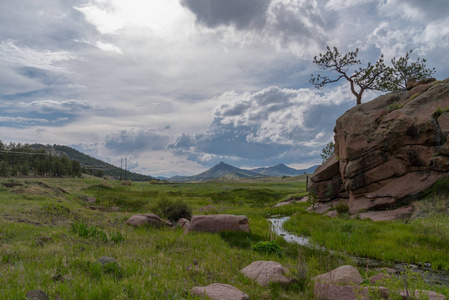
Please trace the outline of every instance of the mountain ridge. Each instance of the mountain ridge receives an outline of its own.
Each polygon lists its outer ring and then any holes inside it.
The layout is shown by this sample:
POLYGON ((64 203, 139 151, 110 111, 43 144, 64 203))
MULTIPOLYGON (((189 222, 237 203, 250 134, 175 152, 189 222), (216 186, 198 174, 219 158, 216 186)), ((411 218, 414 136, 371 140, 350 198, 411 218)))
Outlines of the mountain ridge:
POLYGON ((260 178, 272 176, 274 177, 291 176, 303 175, 305 172, 311 174, 318 166, 318 164, 307 169, 297 170, 289 167, 283 164, 280 164, 272 167, 264 168, 258 168, 249 170, 245 169, 241 169, 225 163, 220 161, 220 163, 199 174, 190 176, 174 176, 165 180, 172 182, 198 182, 222 178, 228 179, 251 178, 260 178))
POLYGON ((309 174, 313 173, 316 168, 320 165, 315 165, 306 169, 296 169, 289 167, 284 164, 280 164, 270 167, 265 167, 253 169, 250 169, 250 171, 263 175, 270 176, 280 177, 285 176, 296 176, 305 174, 309 174))

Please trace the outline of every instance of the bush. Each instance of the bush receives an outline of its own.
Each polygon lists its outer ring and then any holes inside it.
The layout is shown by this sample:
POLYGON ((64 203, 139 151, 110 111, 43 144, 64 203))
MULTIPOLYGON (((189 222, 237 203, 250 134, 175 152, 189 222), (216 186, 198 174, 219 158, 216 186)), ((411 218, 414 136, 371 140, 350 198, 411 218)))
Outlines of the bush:
POLYGON ((182 218, 190 219, 192 215, 192 211, 190 207, 181 199, 173 200, 169 198, 165 192, 160 192, 159 198, 156 202, 153 210, 156 214, 169 220, 175 222, 182 218))
POLYGON ((348 204, 340 202, 335 206, 335 208, 339 215, 341 215, 349 212, 349 208, 348 204))
POLYGON ((255 251, 267 254, 275 254, 279 256, 283 256, 283 250, 275 240, 271 241, 262 241, 258 242, 251 247, 255 251))

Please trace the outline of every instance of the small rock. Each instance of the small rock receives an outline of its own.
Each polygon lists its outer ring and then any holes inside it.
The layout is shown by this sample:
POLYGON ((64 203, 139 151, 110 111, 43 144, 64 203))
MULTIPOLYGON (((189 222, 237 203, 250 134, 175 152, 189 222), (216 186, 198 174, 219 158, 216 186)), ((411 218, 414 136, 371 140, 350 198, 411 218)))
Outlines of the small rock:
POLYGON ((27 300, 44 300, 48 299, 48 297, 46 293, 40 290, 32 290, 27 292, 26 297, 27 300))
POLYGON ((91 204, 96 203, 96 198, 94 197, 87 197, 86 200, 86 202, 91 204))
POLYGON ((332 217, 330 218, 334 218, 338 216, 338 214, 337 210, 333 210, 328 212, 327 211, 326 216, 332 217))
POLYGON ((202 297, 207 297, 213 300, 248 300, 249 296, 238 289, 228 284, 215 283, 208 286, 202 287, 195 287, 191 289, 190 293, 197 296, 202 297))
POLYGON ((287 285, 291 284, 294 280, 293 278, 287 276, 289 273, 288 269, 281 264, 277 262, 271 261, 256 261, 239 271, 244 275, 252 279, 257 281, 259 285, 266 286, 271 282, 278 283, 282 285, 287 285))
POLYGON ((102 257, 95 262, 96 263, 100 263, 101 265, 110 264, 108 263, 113 263, 118 265, 118 263, 116 259, 112 257, 109 257, 106 256, 102 257))
POLYGON ((190 224, 190 221, 184 218, 182 218, 178 220, 177 225, 184 229, 187 229, 190 224))
POLYGON ((242 215, 234 215, 220 214, 218 215, 196 215, 192 217, 191 222, 185 233, 192 231, 205 232, 216 233, 224 231, 237 231, 250 232, 250 230, 247 217, 242 215))
POLYGON ((429 268, 431 268, 431 263, 424 263, 424 267, 429 268))
POLYGON ((110 207, 111 212, 112 211, 116 211, 114 212, 120 211, 120 207, 114 206, 110 207))
POLYGON ((390 278, 390 275, 384 273, 380 273, 371 277, 369 280, 372 285, 378 285, 383 283, 386 279, 390 278))
POLYGON ((360 287, 356 292, 354 286, 346 285, 348 286, 332 285, 334 284, 316 282, 314 286, 314 299, 329 300, 354 300, 361 299, 366 300, 368 295, 368 291, 366 287, 360 287), (360 294, 360 298, 356 297, 360 294))
POLYGON ((341 285, 360 284, 364 281, 363 280, 360 274, 357 269, 352 266, 348 265, 344 265, 327 273, 313 277, 312 280, 317 282, 335 284, 341 285))
POLYGON ((157 227, 161 227, 162 225, 162 221, 160 217, 156 215, 152 214, 141 214, 137 215, 133 215, 125 222, 129 225, 136 227, 148 225, 157 227))

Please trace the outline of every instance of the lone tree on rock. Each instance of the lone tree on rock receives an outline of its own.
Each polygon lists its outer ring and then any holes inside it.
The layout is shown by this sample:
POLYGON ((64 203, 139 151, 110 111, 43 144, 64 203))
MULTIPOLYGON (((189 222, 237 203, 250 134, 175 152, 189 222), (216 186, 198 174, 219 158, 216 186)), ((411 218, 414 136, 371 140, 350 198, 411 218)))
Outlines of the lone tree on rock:
POLYGON ((337 77, 332 78, 318 74, 317 76, 311 75, 310 81, 317 89, 321 88, 327 84, 337 82, 344 77, 350 84, 351 91, 356 98, 357 105, 361 104, 362 95, 367 90, 389 91, 405 89, 407 81, 413 78, 418 79, 423 79, 435 73, 435 69, 426 69, 425 65, 426 59, 419 59, 414 63, 408 63, 412 50, 406 53, 405 57, 395 58, 391 59, 392 67, 386 67, 382 53, 374 65, 370 63, 364 68, 360 67, 351 74, 351 67, 361 65, 361 61, 357 59, 358 51, 358 47, 355 51, 346 53, 340 53, 336 47, 333 48, 327 47, 327 52, 314 57, 313 63, 317 64, 320 69, 338 72, 337 77))
POLYGON ((397 59, 397 61, 395 57, 391 60, 392 68, 389 67, 387 77, 389 79, 382 83, 380 87, 382 91, 387 91, 406 90, 407 82, 412 79, 419 80, 431 77, 436 71, 435 68, 430 69, 426 67, 426 59, 417 58, 416 62, 409 62, 410 56, 413 50, 409 50, 411 51, 406 52, 405 56, 397 59))

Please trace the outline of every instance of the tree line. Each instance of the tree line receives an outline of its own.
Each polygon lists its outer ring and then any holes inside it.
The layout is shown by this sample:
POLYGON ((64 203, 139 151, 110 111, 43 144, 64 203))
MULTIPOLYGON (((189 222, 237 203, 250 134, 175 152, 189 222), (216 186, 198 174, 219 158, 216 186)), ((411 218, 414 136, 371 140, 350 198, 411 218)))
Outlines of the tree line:
POLYGON ((83 166, 76 160, 72 160, 65 156, 56 155, 56 151, 48 150, 44 148, 34 148, 33 145, 17 143, 4 144, 0 139, 0 177, 19 176, 28 176, 32 175, 37 176, 49 176, 60 177, 64 176, 81 177, 83 173, 101 177, 103 177, 103 170, 88 169, 83 166))

